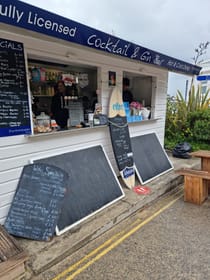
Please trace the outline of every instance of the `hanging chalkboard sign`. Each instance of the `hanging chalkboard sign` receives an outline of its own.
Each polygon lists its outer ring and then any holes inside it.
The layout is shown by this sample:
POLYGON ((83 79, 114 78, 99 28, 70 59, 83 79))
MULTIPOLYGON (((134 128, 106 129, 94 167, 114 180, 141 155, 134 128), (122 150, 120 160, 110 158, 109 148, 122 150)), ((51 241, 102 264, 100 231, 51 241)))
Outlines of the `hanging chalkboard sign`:
POLYGON ((64 198, 66 192, 66 188, 68 176, 66 172, 57 167, 45 164, 36 163, 34 164, 25 166, 22 172, 20 180, 10 209, 4 226, 10 234, 31 239, 40 240, 48 240, 53 236, 64 198))
POLYGON ((115 154, 118 167, 120 171, 125 169, 127 167, 133 167, 133 157, 127 155, 132 155, 132 151, 129 132, 126 117, 122 117, 118 115, 112 118, 109 118, 110 132, 115 154))
POLYGON ((118 87, 114 87, 111 93, 109 103, 109 108, 108 117, 110 133, 111 138, 112 146, 117 164, 122 178, 126 186, 131 189, 135 186, 135 174, 133 156, 132 150, 129 130, 122 97, 122 91, 118 87))
POLYGON ((123 191, 107 157, 101 145, 87 148, 47 158, 36 160, 33 162, 40 163, 50 163, 66 171, 69 175, 69 185, 67 193, 65 197, 60 217, 57 224, 56 233, 59 235, 68 230, 89 217, 113 203, 125 196, 124 195, 123 191))
POLYGON ((155 133, 143 135, 131 138, 132 149, 133 151, 134 161, 138 178, 142 184, 146 183, 159 176, 167 172, 173 168, 172 164, 171 164, 166 153, 162 147, 155 133))
POLYGON ((26 72, 24 52, 24 48, 22 43, 0 38, 0 136, 9 136, 23 134, 30 134, 31 132, 29 101, 27 86, 26 72))

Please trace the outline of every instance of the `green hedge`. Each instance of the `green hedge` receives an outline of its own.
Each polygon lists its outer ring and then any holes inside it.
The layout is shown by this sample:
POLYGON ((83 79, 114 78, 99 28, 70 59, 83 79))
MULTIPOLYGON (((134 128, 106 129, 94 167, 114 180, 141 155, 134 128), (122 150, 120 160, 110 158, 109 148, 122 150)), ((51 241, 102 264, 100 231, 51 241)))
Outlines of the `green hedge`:
POLYGON ((184 101, 184 99, 180 99, 180 92, 178 98, 168 97, 167 102, 166 118, 165 133, 165 148, 169 149, 173 149, 177 143, 186 141, 186 142, 190 143, 193 148, 193 150, 204 149, 210 150, 210 108, 206 106, 202 106, 192 109, 187 102, 184 101))

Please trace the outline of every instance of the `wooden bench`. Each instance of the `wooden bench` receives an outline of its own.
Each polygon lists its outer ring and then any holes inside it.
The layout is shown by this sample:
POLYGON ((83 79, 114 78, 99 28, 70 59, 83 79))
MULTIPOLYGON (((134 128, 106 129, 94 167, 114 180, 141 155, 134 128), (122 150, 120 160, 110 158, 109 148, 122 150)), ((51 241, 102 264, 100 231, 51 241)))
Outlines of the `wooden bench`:
POLYGON ((206 171, 193 169, 187 168, 183 168, 178 170, 174 172, 179 174, 184 175, 184 201, 185 201, 200 205, 208 198, 208 184, 210 180, 210 172, 206 171))
MULTIPOLYGON (((210 172, 210 151, 208 150, 197 150, 199 151, 191 152, 190 154, 191 156, 200 158, 201 160, 201 170, 210 172)), ((210 196, 210 180, 208 183, 208 192, 210 196)))

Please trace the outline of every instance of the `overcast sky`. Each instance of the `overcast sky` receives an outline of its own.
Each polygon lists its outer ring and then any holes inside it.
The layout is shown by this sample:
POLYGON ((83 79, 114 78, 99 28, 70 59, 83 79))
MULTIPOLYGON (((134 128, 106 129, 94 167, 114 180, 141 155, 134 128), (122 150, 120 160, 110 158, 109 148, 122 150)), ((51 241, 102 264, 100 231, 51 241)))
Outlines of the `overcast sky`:
MULTIPOLYGON (((199 1, 193 0, 182 0, 184 1, 170 0, 112 0, 103 1, 95 0, 52 0, 48 1, 38 0, 23 0, 25 2, 92 27, 134 43, 190 63, 193 63, 192 57, 195 55, 195 50, 201 42, 205 42, 210 41, 210 0, 203 0, 199 1)), ((175 96, 177 88, 184 93, 186 80, 189 77, 178 74, 170 74, 168 93, 175 96)), ((210 45, 208 49, 202 59, 210 59, 210 45)))

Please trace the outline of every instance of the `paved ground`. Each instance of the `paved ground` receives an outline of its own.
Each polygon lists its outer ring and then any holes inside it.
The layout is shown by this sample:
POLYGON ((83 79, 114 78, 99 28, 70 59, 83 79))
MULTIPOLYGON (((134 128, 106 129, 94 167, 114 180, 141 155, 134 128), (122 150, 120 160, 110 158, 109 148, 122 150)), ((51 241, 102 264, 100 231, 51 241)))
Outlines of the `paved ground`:
POLYGON ((181 185, 152 202, 149 206, 139 210, 133 215, 123 221, 93 241, 89 243, 57 265, 52 267, 34 280, 50 280, 54 279, 59 280, 73 279, 78 280, 206 280, 210 279, 210 245, 209 241, 210 223, 210 199, 206 200, 202 205, 197 205, 183 201, 183 185, 181 185))
MULTIPOLYGON (((89 242, 100 236, 100 235, 148 204, 153 202, 156 199, 168 191, 183 183, 183 177, 175 173, 174 170, 183 167, 200 167, 200 160, 196 158, 186 159, 180 159, 171 157, 169 153, 169 158, 175 169, 161 176, 160 176, 147 184, 151 189, 151 193, 148 195, 138 195, 134 192, 123 187, 125 194, 124 198, 93 216, 89 219, 60 236, 55 236, 50 242, 43 242, 17 238, 21 246, 25 249, 29 256, 29 259, 26 264, 26 268, 27 270, 25 279, 30 279, 34 276, 39 274, 61 261, 65 258, 70 255, 89 242)), ((136 182, 137 186, 140 182, 136 182)))

